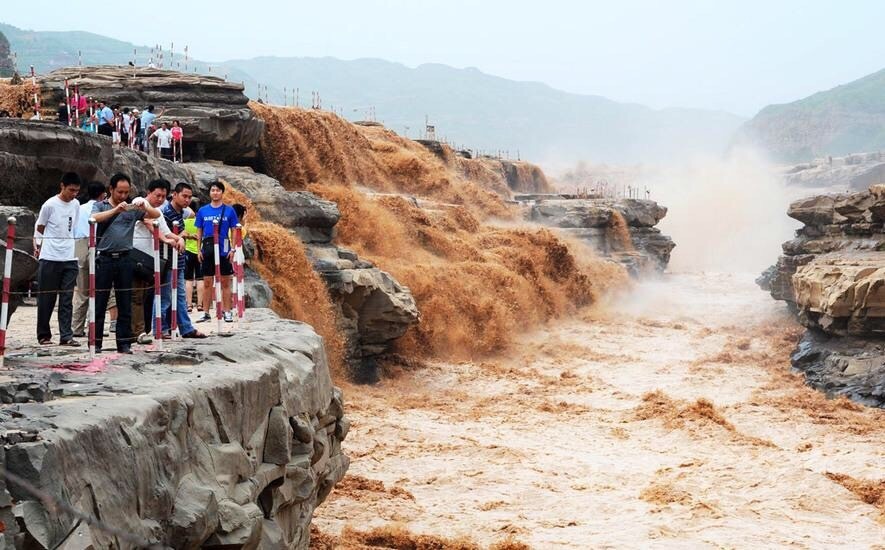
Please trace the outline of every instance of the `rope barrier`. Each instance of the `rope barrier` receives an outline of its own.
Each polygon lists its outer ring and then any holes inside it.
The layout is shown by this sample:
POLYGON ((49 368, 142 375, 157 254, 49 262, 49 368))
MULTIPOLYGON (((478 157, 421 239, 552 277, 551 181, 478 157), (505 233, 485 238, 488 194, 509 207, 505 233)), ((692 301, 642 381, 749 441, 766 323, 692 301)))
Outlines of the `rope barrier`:
MULTIPOLYGON (((180 338, 177 320, 178 276, 179 249, 172 246, 172 277, 169 283, 161 282, 159 220, 153 220, 153 249, 154 271, 153 276, 154 298, 154 332, 156 336, 156 349, 162 352, 162 288, 171 287, 172 295, 170 327, 175 340, 180 338)), ((15 235, 16 219, 10 216, 7 220, 7 233, 2 300, 0 308, 0 369, 4 364, 6 348, 5 344, 9 315, 9 300, 11 296, 57 295, 84 291, 76 288, 67 289, 10 291, 15 235)), ((89 218, 88 255, 89 284, 88 295, 88 331, 90 359, 94 359, 96 339, 96 294, 100 292, 143 291, 147 287, 141 286, 126 288, 96 288, 96 257, 101 255, 96 249, 96 219, 89 218)), ((244 274, 242 244, 242 226, 238 224, 234 232, 236 245, 231 254, 234 267, 234 288, 238 323, 244 316, 244 274)), ((213 233, 215 272, 214 280, 218 334, 224 334, 224 325, 220 267, 219 232, 219 220, 213 220, 213 233)), ((80 237, 40 237, 45 240, 80 240, 80 237)), ((173 223, 175 236, 179 235, 179 221, 173 223)))

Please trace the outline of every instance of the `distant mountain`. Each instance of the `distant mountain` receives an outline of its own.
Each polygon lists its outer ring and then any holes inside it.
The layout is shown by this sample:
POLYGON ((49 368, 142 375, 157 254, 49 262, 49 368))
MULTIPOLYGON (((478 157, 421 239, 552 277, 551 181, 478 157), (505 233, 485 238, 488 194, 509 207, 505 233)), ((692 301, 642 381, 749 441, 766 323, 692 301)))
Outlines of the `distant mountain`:
POLYGON ((791 103, 766 107, 740 129, 736 141, 740 143, 750 142, 766 150, 777 160, 788 162, 800 162, 826 156, 841 156, 858 152, 885 150, 885 68, 875 73, 854 81, 791 103))
MULTIPOLYGON (((140 65, 147 65, 151 56, 151 46, 136 45, 89 32, 75 31, 60 32, 23 30, 4 23, 0 23, 0 32, 6 36, 10 44, 11 51, 15 54, 18 71, 24 76, 29 73, 32 65, 39 75, 59 68, 75 66, 80 62, 84 65, 126 65, 134 60, 140 65)), ((223 76, 217 64, 212 64, 190 58, 187 64, 187 72, 215 72, 223 76)), ((169 67, 170 55, 167 49, 164 54, 167 68, 185 70, 183 50, 177 51, 173 60, 174 66, 169 67)), ((257 90, 257 84, 247 75, 238 72, 228 75, 231 80, 243 81, 257 90)))
MULTIPOLYGON (((293 89, 298 88, 300 106, 310 106, 312 91, 319 91, 323 108, 331 108, 354 121, 373 117, 395 131, 416 139, 424 130, 426 115, 437 130, 437 136, 461 146, 487 152, 507 151, 510 155, 561 166, 583 159, 608 162, 647 162, 667 160, 692 153, 723 153, 743 118, 728 113, 693 109, 653 109, 637 104, 621 103, 598 96, 567 93, 540 83, 515 81, 489 75, 474 68, 458 69, 438 64, 426 64, 415 68, 377 59, 340 60, 332 58, 264 57, 213 64, 211 71, 245 83, 247 95, 256 99, 266 94, 272 104, 293 103, 293 89)), ((126 64, 132 59, 132 48, 138 48, 140 65, 146 63, 148 49, 86 32, 34 32, 0 24, 18 58, 19 69, 34 63, 40 73, 77 62, 77 51, 81 49, 84 64, 126 64)), ((207 63, 195 62, 202 73, 209 69, 207 63)))
POLYGON ((567 93, 537 82, 519 82, 485 74, 474 68, 458 69, 439 64, 426 64, 415 68, 377 59, 340 60, 331 58, 295 58, 263 57, 225 62, 224 66, 242 70, 267 86, 271 103, 282 103, 282 87, 287 87, 288 103, 292 102, 292 88, 299 87, 301 105, 309 104, 312 89, 320 92, 324 107, 342 107, 347 118, 361 118, 373 106, 376 118, 395 131, 417 137, 423 128, 426 115, 437 129, 437 135, 461 145, 490 151, 504 150, 543 162, 571 162, 580 159, 626 162, 663 160, 693 152, 722 153, 743 118, 728 113, 688 109, 654 110, 641 105, 621 103, 602 97, 567 93))

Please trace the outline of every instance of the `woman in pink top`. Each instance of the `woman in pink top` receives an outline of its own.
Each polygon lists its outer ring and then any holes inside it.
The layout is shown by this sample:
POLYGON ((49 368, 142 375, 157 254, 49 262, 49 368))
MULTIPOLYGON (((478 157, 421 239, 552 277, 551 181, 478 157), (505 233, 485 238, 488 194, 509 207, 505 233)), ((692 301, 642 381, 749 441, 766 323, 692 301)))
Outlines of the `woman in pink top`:
POLYGON ((183 162, 183 152, 182 148, 183 140, 183 131, 178 120, 173 120, 173 124, 171 130, 173 146, 173 160, 176 162, 183 162))

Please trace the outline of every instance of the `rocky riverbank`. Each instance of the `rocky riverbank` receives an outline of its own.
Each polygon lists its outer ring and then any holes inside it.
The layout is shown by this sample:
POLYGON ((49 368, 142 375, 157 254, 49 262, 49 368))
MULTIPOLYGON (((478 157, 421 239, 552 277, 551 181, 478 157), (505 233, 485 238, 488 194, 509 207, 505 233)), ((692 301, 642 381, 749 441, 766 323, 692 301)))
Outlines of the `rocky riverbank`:
POLYGON ((792 203, 787 214, 805 224, 794 239, 783 244, 784 255, 758 281, 775 299, 785 301, 808 330, 792 357, 793 366, 806 374, 809 383, 831 394, 840 394, 872 406, 885 407, 885 231, 885 185, 874 185, 865 191, 848 194, 815 196, 792 203))
POLYGON ((349 428, 340 393, 332 384, 322 340, 307 324, 280 319, 268 310, 249 310, 249 324, 228 338, 165 344, 165 352, 124 357, 106 354, 89 363, 87 354, 21 347, 6 362, 12 369, 0 380, 0 396, 6 404, 0 411, 4 468, 27 481, 28 486, 8 482, 0 494, 1 548, 130 548, 138 546, 105 530, 109 526, 147 543, 176 548, 307 548, 312 513, 346 472, 349 461, 340 448, 349 428), (72 514, 71 508, 102 522, 90 525, 72 514), (60 505, 49 506, 32 491, 34 487, 60 505))

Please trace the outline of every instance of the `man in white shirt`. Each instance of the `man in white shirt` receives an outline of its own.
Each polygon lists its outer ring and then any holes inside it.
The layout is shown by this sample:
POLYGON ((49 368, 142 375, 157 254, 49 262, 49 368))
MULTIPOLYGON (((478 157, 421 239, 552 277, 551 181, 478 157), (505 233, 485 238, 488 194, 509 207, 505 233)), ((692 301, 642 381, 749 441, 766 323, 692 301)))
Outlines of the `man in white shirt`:
POLYGON ((172 160, 172 133, 167 123, 163 122, 160 128, 150 135, 150 139, 156 138, 160 157, 167 160, 172 160))
MULTIPOLYGON (((153 328, 154 308, 154 294, 153 277, 147 280, 136 277, 133 285, 135 289, 132 295, 132 334, 137 336, 136 341, 141 344, 151 343, 149 336, 153 328)), ((153 220, 144 220, 136 224, 133 234, 133 248, 142 252, 152 258, 154 254, 153 243, 153 220)), ((150 207, 160 208, 166 200, 171 185, 167 180, 159 179, 149 182, 145 198, 150 207)), ((185 244, 184 240, 172 233, 164 217, 160 216, 157 220, 159 221, 160 242, 179 248, 179 252, 183 254, 185 244)), ((150 265, 153 270, 153 260, 150 265)), ((160 334, 153 337, 161 337, 160 334)))
POLYGON ((50 344, 52 340, 50 320, 58 298, 58 322, 60 337, 60 345, 75 346, 80 344, 73 339, 71 326, 73 293, 78 273, 77 259, 75 250, 74 231, 80 212, 80 205, 76 198, 80 189, 81 181, 77 173, 69 172, 64 174, 61 180, 59 193, 45 202, 42 206, 36 222, 35 239, 35 248, 39 263, 37 279, 39 288, 38 303, 37 336, 40 344, 50 344))

